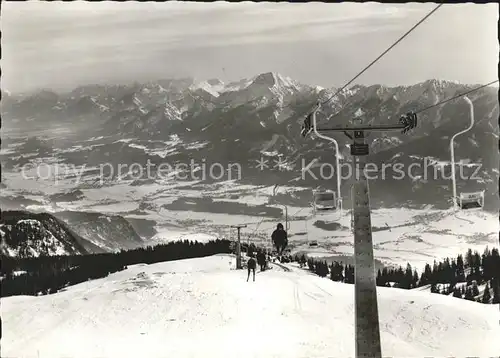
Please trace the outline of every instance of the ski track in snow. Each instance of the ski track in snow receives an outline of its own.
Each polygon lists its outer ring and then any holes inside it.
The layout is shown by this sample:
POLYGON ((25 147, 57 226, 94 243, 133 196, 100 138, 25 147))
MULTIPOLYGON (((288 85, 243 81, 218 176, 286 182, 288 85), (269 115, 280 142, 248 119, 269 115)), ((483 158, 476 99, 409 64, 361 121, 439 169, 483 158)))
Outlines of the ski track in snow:
MULTIPOLYGON (((17 296, 1 299, 4 333, 2 348, 5 357, 41 358, 118 357, 234 357, 236 351, 240 357, 352 357, 354 353, 354 286, 323 279, 290 265, 275 265, 274 269, 257 274, 255 282, 246 282, 247 271, 235 271, 235 258, 225 254, 206 258, 182 260, 149 265, 139 264, 105 278, 81 283, 56 294, 38 297, 17 296)), ((498 305, 486 305, 431 293, 378 287, 380 323, 383 356, 399 357, 492 356, 500 352, 500 334, 498 305)))

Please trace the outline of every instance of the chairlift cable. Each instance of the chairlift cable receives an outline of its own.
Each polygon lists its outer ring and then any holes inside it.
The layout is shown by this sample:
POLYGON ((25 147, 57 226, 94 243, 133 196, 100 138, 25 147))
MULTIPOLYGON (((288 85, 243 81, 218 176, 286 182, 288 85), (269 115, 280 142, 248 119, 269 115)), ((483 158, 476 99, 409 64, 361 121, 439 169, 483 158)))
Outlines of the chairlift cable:
MULTIPOLYGON (((472 89, 463 93, 457 95, 439 102, 435 104, 429 106, 415 112, 412 113, 417 114, 418 114, 425 111, 440 105, 459 98, 491 85, 500 81, 498 79, 488 83, 472 89)), ((344 109, 349 108, 347 107, 348 106, 344 107, 336 113, 332 115, 327 118, 327 121, 331 118, 341 113, 344 109)))
MULTIPOLYGON (((335 94, 325 101, 320 104, 324 105, 330 101, 340 93, 348 86, 378 61, 386 54, 397 45, 405 38, 414 30, 426 20, 445 3, 440 3, 409 30, 403 35, 395 42, 380 55, 368 65, 360 72, 348 82, 338 90, 337 90, 335 94)), ((339 114, 344 108, 343 108, 335 114, 329 117, 330 118, 335 116, 339 114)), ((309 112, 303 114, 305 115, 310 114, 310 110, 309 112)))
POLYGON ((321 104, 325 104, 332 99, 343 90, 350 84, 360 76, 373 65, 398 44, 407 36, 421 24, 426 20, 444 4, 442 3, 438 5, 424 17, 418 22, 409 30, 394 43, 360 72, 353 78, 348 82, 345 85, 326 101, 321 104))
MULTIPOLYGON (((321 103, 323 105, 327 103, 344 90, 348 86, 365 72, 397 45, 405 38, 414 30, 425 21, 445 3, 440 3, 432 10, 404 34, 395 42, 381 54, 354 77, 337 91, 335 94, 325 101, 321 103)), ((192 93, 188 93, 192 98, 201 100, 216 104, 214 101, 207 99, 202 98, 198 96, 194 97, 192 93)), ((329 119, 336 116, 346 108, 344 107, 336 113, 328 118, 329 119)), ((282 109, 289 107, 292 104, 290 103, 282 107, 282 109)), ((304 113, 301 117, 305 115, 310 114, 310 111, 304 113)))
MULTIPOLYGON (((349 85, 365 72, 378 61, 397 45, 405 38, 414 30, 426 20, 445 3, 440 3, 409 30, 403 35, 380 55, 368 65, 360 72, 353 78, 342 87, 333 95, 328 99, 322 103, 323 105, 327 103, 340 93, 349 85)), ((195 99, 209 102, 213 104, 217 104, 214 101, 197 96, 196 97, 191 93, 188 94, 195 99)), ((289 107, 292 104, 290 103, 282 107, 282 109, 289 107)), ((338 115, 343 109, 342 108, 339 112, 333 115, 334 116, 338 115)), ((309 114, 310 110, 301 116, 309 114)))
POLYGON ((466 95, 491 85, 497 82, 499 82, 499 80, 498 79, 481 86, 480 86, 468 91, 452 97, 439 102, 435 104, 429 106, 417 111, 413 112, 414 114, 418 114, 432 108, 448 102, 466 95))

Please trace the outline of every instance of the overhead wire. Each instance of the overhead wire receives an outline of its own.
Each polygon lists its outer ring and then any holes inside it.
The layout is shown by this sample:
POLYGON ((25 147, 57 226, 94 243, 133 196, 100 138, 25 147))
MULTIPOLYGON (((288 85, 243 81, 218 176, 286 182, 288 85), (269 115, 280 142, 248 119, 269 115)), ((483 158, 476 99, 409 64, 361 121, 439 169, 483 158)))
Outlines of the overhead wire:
POLYGON ((484 88, 493 84, 497 82, 499 82, 499 80, 498 79, 488 83, 472 89, 470 90, 454 96, 450 98, 441 101, 435 104, 426 107, 417 111, 412 112, 415 114, 418 114, 425 111, 435 107, 466 95, 474 92, 480 89, 484 88))
MULTIPOLYGON (((321 102, 322 105, 326 104, 339 94, 348 86, 358 78, 371 67, 396 46, 414 30, 425 21, 441 7, 445 3, 441 3, 438 5, 419 21, 388 48, 362 70, 354 77, 344 85, 325 101, 321 102)), ((193 95, 192 93, 189 93, 191 97, 214 104, 219 104, 212 100, 193 95)), ((342 108, 342 109, 333 115, 332 114, 329 118, 333 117, 339 114, 345 107, 342 108)), ((286 108, 292 105, 292 102, 280 108, 282 109, 286 108)), ((310 114, 310 109, 301 116, 310 114)))
MULTIPOLYGON (((347 87, 377 62, 405 38, 420 25, 425 21, 441 7, 445 3, 441 3, 438 5, 419 21, 388 48, 374 60, 369 64, 354 77, 333 94, 330 98, 325 101, 321 102, 321 106, 322 105, 326 104, 339 94, 347 87)), ((340 113, 345 107, 333 115, 328 118, 334 117, 340 113)), ((302 115, 302 116, 311 114, 309 111, 302 115)))
POLYGON ((354 81, 372 66, 403 40, 407 36, 427 19, 443 5, 443 3, 438 5, 425 16, 395 42, 374 60, 368 65, 360 72, 348 82, 332 96, 321 104, 325 104, 335 97, 336 95, 340 93, 350 84, 354 81))

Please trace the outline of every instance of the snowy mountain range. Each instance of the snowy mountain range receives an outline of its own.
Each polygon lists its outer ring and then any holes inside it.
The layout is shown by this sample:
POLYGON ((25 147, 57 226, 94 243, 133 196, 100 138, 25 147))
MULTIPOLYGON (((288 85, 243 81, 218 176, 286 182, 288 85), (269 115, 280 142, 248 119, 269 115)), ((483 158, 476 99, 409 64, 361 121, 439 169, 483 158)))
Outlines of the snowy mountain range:
MULTIPOLYGON (((348 124, 355 116, 367 123, 380 124, 397 123, 400 115, 427 107, 476 87, 443 80, 430 80, 410 86, 387 87, 380 85, 367 86, 355 85, 332 98, 336 89, 301 84, 280 74, 269 72, 236 82, 226 84, 216 78, 198 83, 191 79, 174 79, 128 85, 93 85, 80 87, 69 93, 58 94, 48 90, 29 95, 9 95, 2 99, 2 115, 5 127, 50 128, 63 125, 69 126, 78 138, 115 138, 92 146, 61 150, 58 146, 61 139, 37 142, 39 155, 57 155, 60 161, 77 164, 98 165, 104 160, 125 164, 152 162, 157 165, 166 160, 170 163, 202 162, 223 164, 224 168, 232 163, 240 163, 244 172, 243 181, 255 184, 288 183, 294 180, 309 186, 335 188, 335 179, 319 182, 308 177, 301 181, 302 159, 307 163, 318 157, 320 163, 334 164, 330 143, 320 140, 304 139, 299 136, 302 120, 317 100, 331 100, 323 105, 318 117, 319 124, 326 124, 326 118, 342 109, 328 124, 348 124), (265 175, 255 167, 256 161, 263 155, 272 160, 282 156, 285 170, 275 170, 265 175)), ((401 163, 407 168, 426 160, 431 167, 443 170, 442 179, 422 179, 425 175, 420 168, 415 169, 412 180, 394 180, 390 178, 372 180, 373 205, 428 204, 448 207, 449 200, 439 200, 449 182, 450 162, 449 141, 452 135, 466 128, 469 123, 468 106, 462 98, 429 109, 418 115, 419 126, 409 134, 394 132, 372 134, 369 138, 372 155, 369 160, 376 165, 401 163), (388 191, 398 200, 385 197, 388 191)), ((474 104, 476 124, 470 132, 457 138, 455 150, 456 161, 463 164, 474 164, 465 171, 466 177, 458 180, 459 189, 467 191, 486 190, 488 210, 496 210, 496 199, 499 155, 497 150, 499 106, 497 89, 484 88, 468 95, 474 104), (474 172, 473 165, 480 167, 473 179, 469 178, 474 172)), ((349 139, 342 134, 335 134, 344 162, 350 162, 349 139)), ((6 168, 16 167, 29 159, 11 156, 6 158, 6 168)))

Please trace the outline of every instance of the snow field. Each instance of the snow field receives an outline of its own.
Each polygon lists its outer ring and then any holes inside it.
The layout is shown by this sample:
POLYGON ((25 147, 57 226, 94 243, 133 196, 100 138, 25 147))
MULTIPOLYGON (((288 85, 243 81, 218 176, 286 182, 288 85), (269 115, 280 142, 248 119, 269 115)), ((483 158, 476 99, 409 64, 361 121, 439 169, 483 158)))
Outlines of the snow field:
MULTIPOLYGON (((182 260, 148 265, 135 265, 105 278, 79 284, 53 295, 37 297, 18 296, 2 299, 4 333, 2 349, 6 357, 72 357, 234 357, 236 353, 243 357, 349 357, 354 355, 354 286, 320 278, 287 264, 290 273, 277 268, 257 274, 255 282, 246 282, 246 271, 234 270, 235 258, 230 255, 216 255, 207 258, 182 260)), ((499 305, 487 305, 425 292, 378 287, 380 321, 383 355, 396 357, 451 356, 492 356, 500 352, 499 305)))

